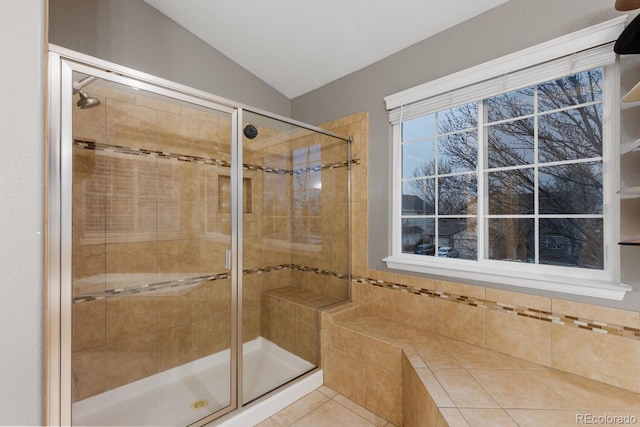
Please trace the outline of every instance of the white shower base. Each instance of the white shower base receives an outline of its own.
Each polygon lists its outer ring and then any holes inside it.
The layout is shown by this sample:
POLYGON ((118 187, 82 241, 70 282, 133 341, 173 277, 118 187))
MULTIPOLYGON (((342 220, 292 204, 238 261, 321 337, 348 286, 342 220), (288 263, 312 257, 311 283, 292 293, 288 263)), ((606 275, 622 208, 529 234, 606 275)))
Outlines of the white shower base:
MULTIPOLYGON (((230 351, 226 350, 154 375, 72 404, 72 419, 74 425, 97 426, 185 426, 195 422, 224 407, 229 405, 230 375, 230 351), (206 404, 195 405, 196 409, 192 409, 192 403, 205 400, 206 404)), ((314 365, 290 353, 264 338, 260 337, 244 344, 243 349, 243 402, 248 402, 297 377, 313 369, 314 365)), ((260 409, 254 417, 262 418, 270 415, 264 406, 256 405, 260 409)), ((225 424, 234 425, 233 419, 228 419, 225 424)), ((309 391, 303 390, 300 397, 309 391)), ((271 405, 274 412, 279 410, 271 405)), ((292 399, 289 392, 288 402, 292 399)))

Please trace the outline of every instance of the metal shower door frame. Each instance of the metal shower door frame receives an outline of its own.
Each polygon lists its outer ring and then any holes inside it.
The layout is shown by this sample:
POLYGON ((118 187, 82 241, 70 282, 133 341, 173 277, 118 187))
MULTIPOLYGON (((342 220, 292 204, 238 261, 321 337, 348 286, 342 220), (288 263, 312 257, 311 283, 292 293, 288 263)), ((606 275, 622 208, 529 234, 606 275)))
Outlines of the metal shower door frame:
MULTIPOLYGON (((239 116, 239 108, 220 102, 217 98, 181 85, 80 54, 52 46, 49 55, 49 93, 48 183, 47 190, 48 214, 47 251, 45 260, 47 267, 45 314, 45 338, 47 353, 45 364, 46 399, 45 418, 47 425, 72 425, 72 397, 71 389, 72 367, 72 234, 72 117, 73 71, 198 105, 229 114, 233 122, 231 140, 232 175, 241 175, 240 164, 234 157, 240 143, 236 124, 239 116)), ((232 256, 230 269, 231 279, 230 324, 230 405, 198 421, 196 425, 205 424, 239 407, 237 384, 238 359, 237 300, 241 268, 237 257, 232 256)), ((232 180, 231 251, 237 253, 241 236, 238 229, 237 179, 232 180)))
MULTIPOLYGON (((71 281, 71 220, 71 182, 72 130, 71 125, 73 82, 72 75, 75 71, 102 79, 130 86, 230 114, 232 123, 231 230, 231 273, 231 405, 193 424, 204 425, 225 414, 243 407, 242 396, 242 249, 243 217, 241 204, 243 199, 242 138, 243 111, 254 113, 345 141, 348 147, 349 169, 351 168, 351 140, 324 129, 224 98, 171 81, 58 46, 49 44, 47 120, 48 124, 47 171, 45 269, 45 393, 45 424, 50 425, 71 425, 71 330, 72 326, 71 311, 72 292, 71 281)), ((349 173, 347 186, 350 193, 351 178, 349 173)))

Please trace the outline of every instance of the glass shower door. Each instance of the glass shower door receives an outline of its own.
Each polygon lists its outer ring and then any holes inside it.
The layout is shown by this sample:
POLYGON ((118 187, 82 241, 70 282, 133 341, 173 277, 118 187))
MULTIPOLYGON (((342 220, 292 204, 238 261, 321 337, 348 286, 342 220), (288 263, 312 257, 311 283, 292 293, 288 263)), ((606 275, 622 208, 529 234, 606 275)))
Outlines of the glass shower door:
POLYGON ((201 103, 184 95, 142 84, 123 78, 118 82, 108 80, 107 75, 73 72, 73 96, 62 95, 71 105, 64 108, 72 119, 71 138, 62 138, 62 150, 70 153, 70 165, 63 160, 62 170, 71 170, 71 278, 70 302, 72 322, 71 357, 72 421, 77 425, 188 425, 216 413, 221 414, 235 407, 236 314, 232 276, 229 263, 232 240, 232 122, 237 114, 232 109, 201 103), (146 90, 133 90, 134 85, 146 90))
POLYGON ((242 114, 242 160, 243 168, 242 191, 242 284, 241 288, 242 346, 242 403, 246 404, 311 371, 319 364, 318 309, 347 299, 349 271, 348 190, 349 149, 347 141, 290 123, 244 110, 242 114))

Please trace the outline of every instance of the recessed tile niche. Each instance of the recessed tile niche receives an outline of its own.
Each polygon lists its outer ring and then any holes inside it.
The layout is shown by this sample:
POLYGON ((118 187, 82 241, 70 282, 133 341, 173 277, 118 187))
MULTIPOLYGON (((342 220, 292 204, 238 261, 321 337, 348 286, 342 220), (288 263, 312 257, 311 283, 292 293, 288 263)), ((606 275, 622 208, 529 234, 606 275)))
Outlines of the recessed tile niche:
MULTIPOLYGON (((231 213, 231 181, 230 176, 220 175, 218 177, 218 213, 231 213)), ((242 206, 244 215, 252 213, 252 178, 243 178, 243 202, 242 206)))

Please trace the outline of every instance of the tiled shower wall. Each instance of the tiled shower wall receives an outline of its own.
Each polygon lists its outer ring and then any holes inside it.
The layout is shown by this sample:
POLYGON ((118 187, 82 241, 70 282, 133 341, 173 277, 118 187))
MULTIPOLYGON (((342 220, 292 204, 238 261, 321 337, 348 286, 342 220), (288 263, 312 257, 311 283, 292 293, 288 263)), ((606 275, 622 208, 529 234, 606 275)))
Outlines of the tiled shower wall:
POLYGON ((85 89, 101 98, 101 106, 86 110, 74 109, 73 190, 73 399, 79 400, 227 348, 229 344, 230 281, 224 267, 224 250, 230 247, 230 210, 226 198, 230 172, 229 159, 230 121, 228 117, 92 84, 85 89))
MULTIPOLYGON (((224 250, 230 248, 230 121, 227 117, 93 84, 86 91, 101 98, 101 106, 87 110, 74 110, 73 309, 73 401, 77 401, 227 348, 229 344, 230 279, 224 265, 224 250)), ((347 226, 346 145, 320 140, 325 137, 306 131, 284 131, 264 125, 257 139, 245 142, 243 157, 244 170, 243 231, 243 338, 246 342, 260 335, 265 326, 262 314, 262 291, 294 285, 317 293, 342 298, 347 296, 348 237, 347 226)))
MULTIPOLYGON (((533 362, 634 391, 640 392, 640 312, 616 309, 521 293, 418 277, 397 273, 367 269, 367 194, 367 169, 368 126, 366 113, 360 113, 322 125, 328 129, 354 136, 354 156, 362 159, 352 172, 352 259, 353 263, 352 300, 362 306, 363 313, 397 321, 399 326, 418 327, 455 339, 518 357, 533 362)), ((320 360, 324 371, 341 368, 341 361, 320 360)), ((324 347, 328 339, 323 341, 323 354, 330 353, 330 348, 324 347)), ((322 329, 323 336, 331 333, 322 329)))

